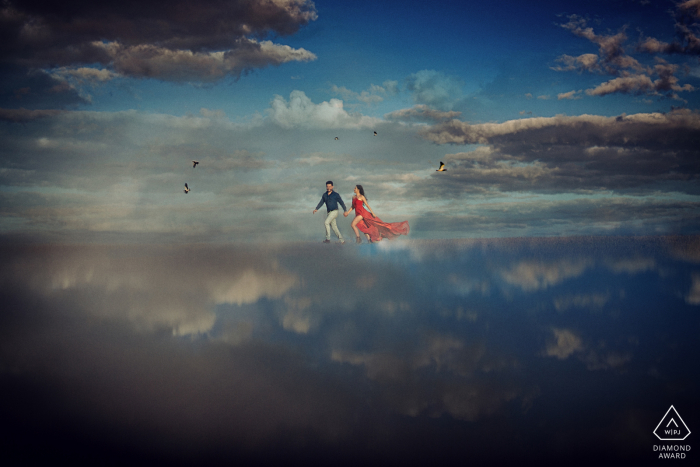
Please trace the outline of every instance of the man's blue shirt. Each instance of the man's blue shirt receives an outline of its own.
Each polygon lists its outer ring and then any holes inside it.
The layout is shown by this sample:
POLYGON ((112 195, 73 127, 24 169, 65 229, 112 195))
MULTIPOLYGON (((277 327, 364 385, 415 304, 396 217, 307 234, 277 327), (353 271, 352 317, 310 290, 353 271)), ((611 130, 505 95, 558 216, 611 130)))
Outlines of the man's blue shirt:
POLYGON ((346 212, 346 207, 340 195, 336 192, 332 191, 330 196, 327 191, 323 193, 322 198, 316 208, 317 211, 325 202, 328 212, 338 209, 338 202, 343 207, 343 211, 346 212))

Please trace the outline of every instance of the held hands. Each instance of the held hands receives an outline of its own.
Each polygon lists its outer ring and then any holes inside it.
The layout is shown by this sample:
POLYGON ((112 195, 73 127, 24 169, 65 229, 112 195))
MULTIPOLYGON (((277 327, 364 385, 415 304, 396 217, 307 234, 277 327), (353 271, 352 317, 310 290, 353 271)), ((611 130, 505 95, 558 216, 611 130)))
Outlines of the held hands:
POLYGON ((349 211, 345 211, 344 213, 344 217, 348 217, 349 211))

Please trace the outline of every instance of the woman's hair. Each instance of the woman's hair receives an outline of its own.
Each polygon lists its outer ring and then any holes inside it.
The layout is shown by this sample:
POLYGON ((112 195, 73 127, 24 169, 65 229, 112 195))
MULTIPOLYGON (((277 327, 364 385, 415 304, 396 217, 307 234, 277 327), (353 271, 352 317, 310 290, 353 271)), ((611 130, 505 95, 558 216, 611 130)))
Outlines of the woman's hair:
POLYGON ((359 184, 355 186, 358 188, 360 195, 364 196, 366 200, 367 196, 366 198, 362 185, 359 185, 359 184))

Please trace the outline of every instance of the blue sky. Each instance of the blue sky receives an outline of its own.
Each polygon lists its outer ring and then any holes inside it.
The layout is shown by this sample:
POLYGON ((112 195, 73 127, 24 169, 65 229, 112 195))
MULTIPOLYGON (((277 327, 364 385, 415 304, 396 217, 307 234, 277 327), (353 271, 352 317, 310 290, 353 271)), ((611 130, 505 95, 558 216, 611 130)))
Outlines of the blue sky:
MULTIPOLYGON (((313 240, 322 235, 322 217, 311 217, 326 180, 332 179, 349 205, 353 185, 362 183, 379 216, 388 221, 409 220, 416 239, 510 236, 697 233, 700 63, 699 1, 502 2, 496 5, 479 2, 335 2, 296 0, 237 2, 102 2, 99 7, 73 2, 56 7, 49 4, 7 0, 1 8, 0 89, 0 232, 6 235, 30 235, 64 241, 174 239, 188 241, 313 240), (435 173, 439 160, 447 164, 448 172, 435 173), (181 193, 186 181, 193 191, 181 193), (201 160, 193 171, 190 159, 201 160)), ((349 220, 341 220, 341 232, 350 237, 349 220)))

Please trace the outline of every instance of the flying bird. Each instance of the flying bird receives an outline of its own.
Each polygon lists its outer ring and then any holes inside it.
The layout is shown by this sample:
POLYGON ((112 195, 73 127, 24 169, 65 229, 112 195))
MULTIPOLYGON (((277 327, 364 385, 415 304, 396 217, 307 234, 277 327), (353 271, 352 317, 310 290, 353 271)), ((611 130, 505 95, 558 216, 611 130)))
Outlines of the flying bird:
POLYGON ((335 139, 336 140, 340 139, 336 136, 335 139))
POLYGON ((187 183, 185 183, 184 187, 185 185, 184 193, 187 194, 190 190, 187 183))
POLYGON ((193 166, 193 168, 197 168, 196 167, 199 163, 198 161, 194 160, 192 160, 193 166))
POLYGON ((374 132, 374 136, 377 136, 377 132, 375 130, 374 132))
POLYGON ((445 169, 445 165, 441 160, 440 164, 439 169, 435 170, 438 171, 447 171, 447 169, 445 169))

